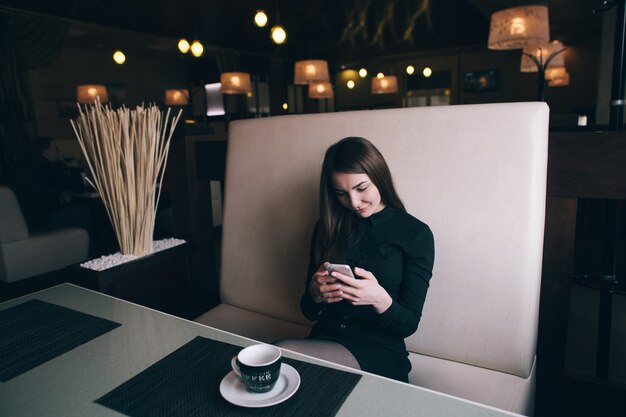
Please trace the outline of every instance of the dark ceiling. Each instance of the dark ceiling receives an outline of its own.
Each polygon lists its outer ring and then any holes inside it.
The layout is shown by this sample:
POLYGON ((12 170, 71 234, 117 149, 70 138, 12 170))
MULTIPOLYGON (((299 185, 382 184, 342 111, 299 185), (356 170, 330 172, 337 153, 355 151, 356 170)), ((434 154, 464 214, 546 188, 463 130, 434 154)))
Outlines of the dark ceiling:
MULTIPOLYGON (((516 0, 231 0, 90 0, 0 0, 0 6, 59 18, 69 23, 67 43, 87 45, 94 42, 100 47, 109 47, 111 42, 120 43, 128 40, 106 38, 106 29, 111 27, 159 37, 169 41, 181 37, 201 39, 210 53, 212 48, 243 51, 292 59, 311 57, 333 60, 349 60, 382 55, 433 50, 485 44, 488 36, 489 16, 497 10, 527 3, 516 0), (285 27, 288 37, 286 45, 276 46, 269 39, 269 28, 278 21, 285 27), (252 19, 256 9, 265 9, 271 20, 266 29, 253 26, 252 19)), ((601 0, 552 0, 540 2, 549 6, 552 38, 561 40, 567 44, 578 40, 600 38, 602 16, 592 14, 592 10, 601 4, 601 0)), ((175 42, 158 46, 163 49, 175 49, 175 42)))

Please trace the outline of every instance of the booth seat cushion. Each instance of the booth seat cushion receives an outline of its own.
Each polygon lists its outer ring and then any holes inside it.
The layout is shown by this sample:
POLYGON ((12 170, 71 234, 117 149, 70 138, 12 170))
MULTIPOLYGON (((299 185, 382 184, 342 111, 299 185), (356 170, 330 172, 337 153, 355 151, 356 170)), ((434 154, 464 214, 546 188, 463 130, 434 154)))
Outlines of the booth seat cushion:
POLYGON ((84 229, 76 228, 67 228, 44 233, 31 235, 29 238, 1 244, 2 246, 0 255, 2 259, 0 263, 0 280, 9 283, 64 268, 70 265, 86 260, 88 255, 89 239, 88 233, 84 229))
POLYGON ((221 304, 195 319, 196 322, 264 342, 270 343, 282 338, 303 338, 308 336, 310 332, 310 327, 302 324, 287 321, 241 308, 226 304, 221 304))
POLYGON ((421 387, 467 399, 524 415, 532 415, 534 403, 535 383, 536 359, 533 363, 532 369, 528 378, 523 378, 506 373, 447 360, 414 353, 410 353, 409 357, 412 364, 412 370, 408 377, 410 383, 421 387))

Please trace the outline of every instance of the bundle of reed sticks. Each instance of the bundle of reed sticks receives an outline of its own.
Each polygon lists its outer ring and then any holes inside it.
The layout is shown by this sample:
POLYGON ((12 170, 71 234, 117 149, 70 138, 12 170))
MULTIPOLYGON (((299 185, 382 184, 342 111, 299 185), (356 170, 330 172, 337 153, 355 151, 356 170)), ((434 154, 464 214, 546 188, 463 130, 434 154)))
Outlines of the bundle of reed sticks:
POLYGON ((104 107, 97 98, 94 104, 79 106, 79 116, 71 122, 92 176, 87 180, 99 193, 113 226, 122 254, 128 255, 143 256, 152 253, 152 244, 156 214, 171 138, 182 111, 170 119, 170 108, 165 114, 156 106, 139 106, 134 110, 123 107, 114 110, 110 105, 104 107))

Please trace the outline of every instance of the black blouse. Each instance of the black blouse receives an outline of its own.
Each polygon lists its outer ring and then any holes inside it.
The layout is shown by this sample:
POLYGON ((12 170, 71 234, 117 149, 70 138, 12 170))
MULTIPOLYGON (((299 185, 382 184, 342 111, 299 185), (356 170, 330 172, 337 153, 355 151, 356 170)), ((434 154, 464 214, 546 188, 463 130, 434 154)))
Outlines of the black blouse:
POLYGON ((316 303, 310 294, 309 285, 313 274, 318 268, 314 258, 314 244, 317 232, 317 225, 313 234, 305 291, 301 299, 301 310, 307 318, 316 322, 309 337, 336 341, 346 347, 356 358, 363 370, 407 382, 411 366, 403 339, 417 331, 431 275, 434 259, 434 244, 432 232, 427 225, 402 210, 388 207, 365 219, 357 218, 356 233, 350 240, 347 252, 347 263, 353 268, 358 267, 371 271, 380 284, 389 294, 394 302, 383 314, 377 314, 371 306, 354 306, 346 300, 333 304, 316 303))

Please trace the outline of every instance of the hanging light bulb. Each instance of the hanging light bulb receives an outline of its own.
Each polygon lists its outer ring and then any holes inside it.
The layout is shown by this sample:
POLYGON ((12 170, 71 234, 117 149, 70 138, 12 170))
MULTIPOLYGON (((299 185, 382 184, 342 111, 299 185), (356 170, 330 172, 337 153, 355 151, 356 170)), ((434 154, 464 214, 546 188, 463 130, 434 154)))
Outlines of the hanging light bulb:
POLYGON ((365 78, 367 75, 367 70, 365 68, 361 68, 358 73, 361 78, 365 78))
POLYGON ((355 86, 355 82, 353 80, 349 80, 347 83, 347 88, 349 89, 353 89, 355 86))
POLYGON ((415 70, 415 69, 412 65, 408 65, 406 68, 406 71, 408 75, 410 75, 414 74, 415 70))
POLYGON ((191 52, 194 57, 199 57, 203 54, 204 48, 200 41, 196 40, 191 44, 190 48, 191 52))
POLYGON ((113 56, 113 60, 118 64, 124 64, 126 59, 125 55, 122 51, 118 50, 114 52, 113 56))
POLYGON ((432 69, 429 67, 425 67, 422 72, 422 73, 425 78, 429 78, 432 74, 432 69))
POLYGON ((265 27, 268 21, 268 17, 264 10, 257 10, 254 19, 255 24, 259 27, 265 27))
POLYGON ((381 72, 379 72, 376 76, 376 78, 380 79, 384 78, 384 74, 381 72))
POLYGON ((180 52, 185 54, 189 52, 190 46, 189 42, 186 39, 182 38, 181 38, 178 43, 178 47, 180 52))
POLYGON ((282 26, 280 25, 275 25, 271 30, 271 37, 274 43, 278 44, 282 44, 286 42, 287 36, 286 32, 282 26))

